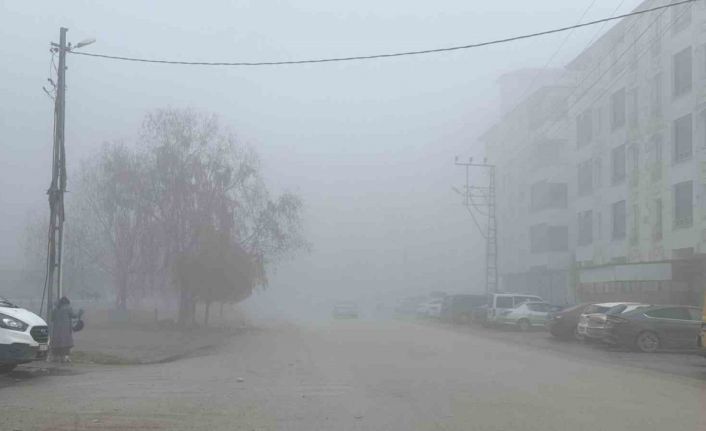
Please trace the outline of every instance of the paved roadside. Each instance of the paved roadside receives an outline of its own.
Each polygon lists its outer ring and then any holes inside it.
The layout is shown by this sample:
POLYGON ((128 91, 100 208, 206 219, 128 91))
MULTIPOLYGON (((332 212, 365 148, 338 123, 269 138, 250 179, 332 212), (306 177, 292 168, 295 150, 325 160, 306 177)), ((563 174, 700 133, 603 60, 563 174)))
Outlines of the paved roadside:
POLYGON ((701 431, 706 429, 706 418, 703 414, 705 382, 643 370, 618 367, 595 361, 585 361, 552 352, 433 325, 396 321, 357 321, 328 321, 315 325, 295 325, 248 332, 232 339, 216 352, 165 364, 123 367, 104 367, 78 375, 51 377, 22 382, 0 391, 0 429, 31 431, 168 430, 259 431, 364 430, 467 431, 525 430, 530 431, 577 431, 603 429, 626 431, 668 430, 701 431))
POLYGON ((576 360, 589 361, 598 361, 617 366, 634 367, 702 380, 706 380, 706 358, 700 356, 694 352, 661 352, 652 354, 636 352, 597 343, 582 343, 572 340, 563 341, 551 336, 547 331, 537 330, 525 333, 513 329, 499 328, 487 328, 477 325, 468 326, 447 324, 429 320, 419 320, 416 324, 425 325, 430 325, 460 334, 464 333, 475 336, 496 340, 515 345, 535 349, 551 351, 557 354, 571 357, 576 360))

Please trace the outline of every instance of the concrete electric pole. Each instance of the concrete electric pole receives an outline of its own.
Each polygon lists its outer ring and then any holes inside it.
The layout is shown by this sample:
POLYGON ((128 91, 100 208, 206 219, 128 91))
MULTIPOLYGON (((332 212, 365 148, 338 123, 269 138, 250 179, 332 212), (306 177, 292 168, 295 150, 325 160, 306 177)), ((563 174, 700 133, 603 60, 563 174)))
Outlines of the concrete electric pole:
POLYGON ((495 170, 497 166, 487 164, 485 160, 483 163, 474 163, 471 157, 468 162, 460 162, 457 157, 454 164, 465 167, 466 179, 465 189, 461 193, 464 197, 464 204, 481 234, 486 241, 486 267, 485 294, 498 292, 498 250, 496 204, 495 170), (471 168, 478 168, 487 169, 489 175, 487 187, 472 186, 470 178, 471 168), (479 223, 476 213, 487 218, 487 222, 485 228, 479 223))
POLYGON ((49 200, 50 214, 47 279, 47 308, 46 312, 47 322, 51 326, 53 309, 57 301, 62 295, 62 261, 64 222, 64 194, 66 190, 65 135, 65 90, 66 54, 69 48, 66 42, 66 34, 69 29, 61 27, 59 43, 52 43, 52 51, 58 54, 59 59, 58 63, 54 113, 54 133, 52 167, 52 178, 50 186, 47 192, 49 200))

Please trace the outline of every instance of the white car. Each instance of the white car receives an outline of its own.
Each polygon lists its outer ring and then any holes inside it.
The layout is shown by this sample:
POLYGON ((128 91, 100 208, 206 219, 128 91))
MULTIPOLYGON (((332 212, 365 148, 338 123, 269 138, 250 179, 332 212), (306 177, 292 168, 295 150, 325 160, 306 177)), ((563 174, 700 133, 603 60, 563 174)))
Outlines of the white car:
POLYGON ((504 318, 520 305, 527 302, 545 302, 542 298, 534 295, 518 294, 511 294, 493 294, 489 295, 488 305, 486 309, 487 314, 485 324, 498 324, 504 322, 504 318))
POLYGON ((524 332, 529 330, 533 327, 544 327, 547 323, 549 312, 557 309, 558 307, 549 304, 545 302, 525 302, 512 309, 509 313, 499 317, 498 322, 507 325, 513 326, 524 332))
POLYGON ((612 303, 601 303, 588 306, 580 316, 577 327, 577 335, 579 339, 601 339, 605 336, 607 318, 606 314, 613 308, 619 313, 627 311, 631 311, 637 308, 645 305, 645 304, 630 302, 614 302, 612 303))
POLYGON ((432 318, 440 318, 443 304, 443 300, 442 299, 439 299, 432 301, 428 304, 426 312, 426 316, 432 318))
POLYGON ((427 317, 440 318, 441 312, 443 301, 442 299, 435 299, 428 302, 421 304, 417 309, 417 315, 420 317, 427 317))
POLYGON ((16 306, 4 298, 0 297, 0 373, 7 373, 20 364, 46 358, 48 348, 49 334, 47 324, 42 318, 27 310, 16 306))

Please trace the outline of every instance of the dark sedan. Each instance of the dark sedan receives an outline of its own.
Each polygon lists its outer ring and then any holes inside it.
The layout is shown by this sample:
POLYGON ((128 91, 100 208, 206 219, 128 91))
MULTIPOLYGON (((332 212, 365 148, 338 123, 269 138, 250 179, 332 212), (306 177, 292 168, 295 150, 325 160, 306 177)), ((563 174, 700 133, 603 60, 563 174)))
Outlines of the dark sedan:
POLYGON ((566 339, 574 337, 576 334, 576 330, 579 318, 584 311, 590 304, 581 304, 563 309, 559 311, 550 313, 548 319, 547 328, 552 335, 558 338, 566 339))
POLYGON ((692 350, 697 348, 697 340, 702 326, 702 310, 696 307, 682 306, 662 306, 655 306, 641 307, 629 312, 616 315, 609 313, 607 315, 605 341, 636 349, 643 352, 653 352, 664 349, 671 350, 692 350))

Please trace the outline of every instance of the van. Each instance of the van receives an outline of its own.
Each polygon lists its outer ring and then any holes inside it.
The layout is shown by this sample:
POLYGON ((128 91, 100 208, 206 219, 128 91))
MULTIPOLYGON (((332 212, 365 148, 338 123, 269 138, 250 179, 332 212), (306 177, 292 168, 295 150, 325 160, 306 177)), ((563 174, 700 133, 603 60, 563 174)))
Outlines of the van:
POLYGON ((471 322, 475 310, 486 305, 488 299, 486 295, 460 294, 455 295, 450 295, 445 298, 441 308, 441 319, 446 322, 461 324, 467 324, 471 322))
POLYGON ((493 324, 501 322, 503 317, 510 313, 513 309, 526 302, 545 302, 541 297, 533 295, 508 293, 497 293, 488 295, 488 301, 486 319, 486 324, 493 324))
POLYGON ((45 359, 48 351, 49 334, 47 324, 42 318, 27 310, 19 307, 0 296, 0 374, 12 371, 17 365, 37 360, 45 359))

